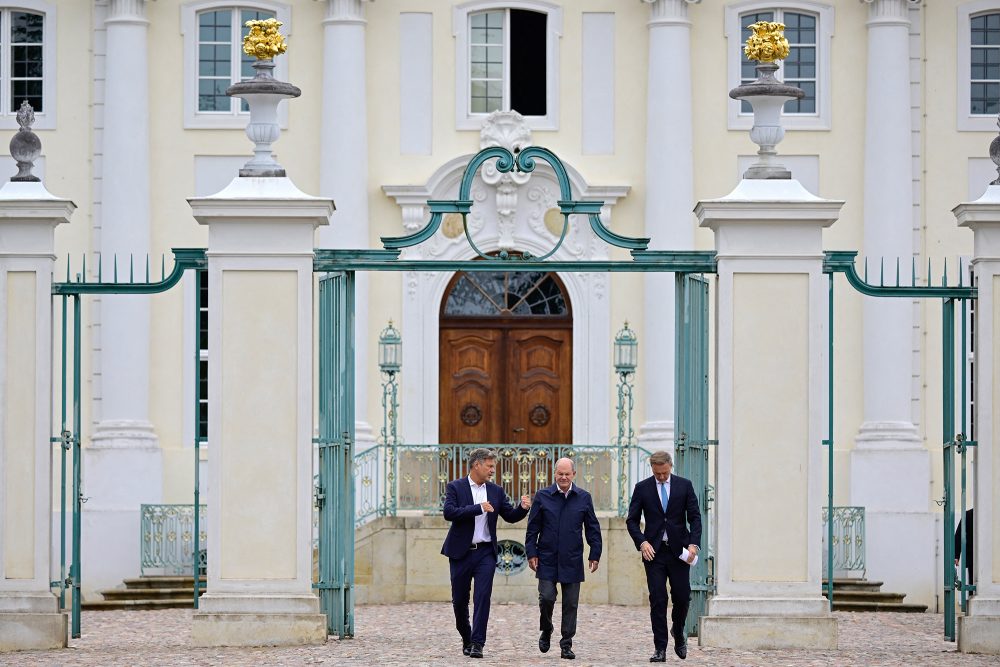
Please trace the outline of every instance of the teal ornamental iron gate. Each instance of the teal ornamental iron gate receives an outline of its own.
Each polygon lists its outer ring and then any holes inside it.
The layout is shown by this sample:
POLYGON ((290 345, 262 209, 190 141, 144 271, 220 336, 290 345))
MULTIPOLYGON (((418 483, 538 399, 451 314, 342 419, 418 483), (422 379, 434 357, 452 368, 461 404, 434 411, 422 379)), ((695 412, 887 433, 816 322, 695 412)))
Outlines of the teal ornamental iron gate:
MULTIPOLYGON (((103 261, 97 260, 97 281, 87 281, 86 256, 82 261, 80 271, 74 275, 67 258, 66 281, 53 283, 54 306, 61 315, 61 348, 59 356, 60 378, 60 432, 50 439, 59 449, 60 483, 59 511, 60 532, 59 561, 60 580, 50 582, 58 591, 60 609, 66 609, 66 592, 70 592, 71 637, 81 637, 81 589, 82 573, 81 550, 82 510, 82 458, 81 443, 82 421, 81 399, 82 393, 82 296, 89 294, 107 296, 163 293, 178 283, 187 270, 205 269, 207 265, 204 249, 173 249, 174 267, 168 276, 165 270, 165 261, 161 263, 161 277, 159 281, 150 280, 149 259, 145 260, 144 279, 137 281, 134 261, 129 259, 128 282, 119 281, 117 256, 111 260, 112 281, 103 281, 103 261), (71 505, 71 537, 67 538, 67 504, 71 505), (68 574, 67 569, 67 541, 70 545, 68 574), (67 472, 67 457, 71 457, 71 469, 67 472)), ((191 566, 195 581, 195 602, 197 606, 199 579, 199 519, 197 511, 194 517, 194 551, 191 566)), ((198 438, 196 428, 194 506, 199 506, 198 473, 198 438)), ((196 327, 201 322, 196 317, 196 327)))
MULTIPOLYGON (((946 261, 938 285, 934 284, 931 265, 928 261, 925 285, 919 285, 915 259, 911 264, 910 285, 901 284, 899 261, 895 266, 895 285, 886 285, 884 265, 880 262, 879 285, 868 283, 867 262, 863 277, 858 275, 855 266, 857 251, 832 251, 825 253, 824 272, 829 274, 829 370, 828 438, 824 443, 828 448, 828 516, 835 516, 833 493, 834 356, 833 340, 834 274, 842 273, 850 285, 862 294, 871 297, 921 299, 934 298, 942 300, 942 438, 944 495, 938 504, 943 506, 943 552, 944 632, 947 641, 955 641, 956 601, 965 611, 968 594, 975 592, 975 586, 967 580, 965 565, 965 530, 961 535, 962 554, 960 574, 956 576, 954 556, 955 515, 957 509, 964 518, 967 507, 966 476, 967 451, 977 443, 969 435, 966 354, 969 350, 967 324, 970 305, 974 305, 977 295, 976 287, 965 282, 963 266, 960 260, 957 284, 948 285, 948 270, 946 261), (956 509, 955 500, 956 462, 959 466, 960 504, 956 509), (961 389, 956 394, 956 383, 961 389)), ((827 521, 827 596, 833 605, 834 521, 827 521)))
POLYGON ((354 337, 355 325, 354 294, 355 274, 349 271, 327 273, 321 277, 319 285, 320 318, 319 325, 319 403, 318 480, 315 492, 315 503, 319 513, 319 562, 318 581, 313 585, 319 592, 321 607, 327 617, 327 631, 342 638, 354 636, 354 521, 355 511, 354 458, 355 400, 354 337))
MULTIPOLYGON (((356 476, 353 469, 354 384, 353 379, 353 282, 355 271, 510 271, 678 273, 678 303, 684 299, 688 330, 680 349, 693 358, 677 381, 686 382, 680 409, 686 414, 688 434, 679 445, 678 471, 694 478, 701 494, 706 526, 711 526, 712 487, 709 481, 709 452, 714 441, 708 440, 708 403, 707 384, 708 352, 708 293, 706 280, 699 275, 716 273, 714 251, 648 251, 648 239, 623 236, 605 227, 599 216, 603 202, 574 200, 567 171, 554 152, 536 145, 514 153, 498 146, 482 150, 467 163, 456 200, 428 200, 430 219, 422 229, 405 237, 382 237, 383 249, 315 250, 314 271, 324 276, 320 283, 320 462, 315 501, 319 509, 319 589, 330 632, 345 638, 354 635, 354 513, 356 476), (471 187, 480 166, 493 159, 499 173, 535 171, 537 160, 545 163, 553 170, 561 192, 558 204, 564 223, 553 248, 540 256, 502 251, 496 255, 485 253, 472 238, 466 219, 472 208, 471 187), (428 240, 440 229, 444 214, 461 214, 465 236, 476 260, 424 260, 400 259, 400 251, 428 240), (568 234, 571 215, 582 216, 595 236, 608 245, 629 252, 630 259, 585 261, 553 259, 568 234)), ((394 445, 391 459, 396 484, 401 483, 404 456, 428 456, 427 465, 439 466, 442 455, 447 459, 464 446, 441 444, 415 445, 394 445)), ((698 601, 695 613, 689 615, 689 628, 694 628, 713 589, 711 547, 695 571, 698 601)), ((534 447, 601 455, 598 449, 622 456, 618 442, 601 445, 540 445, 534 447)), ((642 450, 629 443, 629 470, 644 477, 650 473, 642 466, 642 450)), ((407 505, 394 487, 378 513, 407 505)), ((441 495, 427 489, 427 509, 437 508, 441 495)), ((619 484, 624 476, 620 468, 610 473, 619 484)), ((608 506, 619 509, 621 489, 608 506)), ((360 463, 377 471, 368 456, 360 463)), ((510 450, 513 458, 516 445, 496 445, 510 450)))
POLYGON ((678 473, 690 479, 698 495, 703 523, 703 551, 690 573, 692 595, 686 630, 691 637, 697 635, 699 620, 706 612, 708 598, 715 592, 713 535, 711 519, 715 488, 710 479, 710 458, 718 441, 709 438, 709 284, 702 274, 677 273, 676 277, 675 362, 675 456, 678 473))

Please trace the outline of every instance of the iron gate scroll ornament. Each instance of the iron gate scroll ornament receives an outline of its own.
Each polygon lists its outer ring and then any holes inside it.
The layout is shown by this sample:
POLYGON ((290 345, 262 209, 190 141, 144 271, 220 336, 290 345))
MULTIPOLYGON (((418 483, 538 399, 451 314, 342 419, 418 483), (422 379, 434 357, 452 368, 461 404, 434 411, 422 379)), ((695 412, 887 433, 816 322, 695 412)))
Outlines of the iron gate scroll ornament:
POLYGON ((549 423, 551 415, 550 412, 546 406, 542 404, 537 404, 529 411, 529 419, 532 424, 538 427, 542 427, 549 423))
POLYGON ((460 417, 463 424, 471 427, 477 425, 482 420, 482 412, 478 405, 470 403, 463 407, 460 413, 460 417))
POLYGON ((498 551, 497 556, 496 569, 499 573, 509 576, 517 574, 525 570, 527 563, 527 559, 525 547, 521 544, 513 540, 500 540, 497 544, 498 551))
POLYGON ((491 147, 483 149, 472 158, 466 167, 459 189, 458 200, 427 200, 431 216, 428 224, 413 234, 399 237, 381 237, 385 250, 399 250, 417 245, 431 238, 440 229, 443 215, 456 213, 462 215, 462 227, 470 246, 481 259, 494 262, 514 260, 529 261, 542 261, 549 258, 561 247, 568 233, 570 214, 587 215, 592 230, 598 238, 611 245, 629 250, 647 250, 649 239, 623 236, 609 230, 600 220, 600 214, 604 201, 583 201, 573 200, 569 176, 561 161, 552 151, 537 145, 512 152, 504 147, 491 147), (495 169, 500 173, 516 172, 527 173, 534 172, 537 158, 550 165, 555 174, 560 190, 559 210, 563 217, 562 229, 554 247, 540 257, 533 256, 529 253, 513 254, 504 250, 496 255, 486 254, 477 246, 470 233, 467 222, 467 216, 474 203, 470 197, 472 183, 481 166, 489 160, 496 160, 495 169))

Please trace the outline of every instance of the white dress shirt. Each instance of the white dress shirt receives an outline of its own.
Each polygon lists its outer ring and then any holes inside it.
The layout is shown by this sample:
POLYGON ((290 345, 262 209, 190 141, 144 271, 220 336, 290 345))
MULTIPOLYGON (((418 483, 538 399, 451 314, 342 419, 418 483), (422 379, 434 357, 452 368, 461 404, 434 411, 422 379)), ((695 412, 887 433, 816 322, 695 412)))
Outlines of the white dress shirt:
MULTIPOLYGON (((472 543, 488 542, 492 542, 492 538, 488 528, 487 517, 487 513, 484 511, 475 517, 475 525, 472 543)), ((486 483, 478 485, 472 480, 470 475, 469 480, 474 503, 479 504, 488 501, 486 483)))
MULTIPOLYGON (((670 480, 673 475, 667 477, 666 481, 661 483, 657 481, 657 493, 658 499, 662 503, 662 494, 661 487, 665 488, 668 501, 670 496, 671 488, 670 480)), ((666 543, 667 541, 667 534, 666 527, 664 527, 663 538, 663 542, 666 543)))

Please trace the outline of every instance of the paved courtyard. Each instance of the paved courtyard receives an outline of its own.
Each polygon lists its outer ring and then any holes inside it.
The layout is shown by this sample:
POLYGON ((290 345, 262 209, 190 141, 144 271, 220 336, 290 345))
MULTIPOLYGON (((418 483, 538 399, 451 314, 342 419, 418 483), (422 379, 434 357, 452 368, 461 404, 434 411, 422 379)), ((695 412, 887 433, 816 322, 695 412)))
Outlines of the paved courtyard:
MULTIPOLYGON (((544 656, 537 651, 537 608, 530 604, 493 605, 484 661, 473 661, 461 655, 449 604, 414 603, 410 604, 357 607, 356 639, 341 641, 332 639, 324 646, 285 648, 204 649, 190 647, 191 610, 131 611, 84 611, 82 638, 73 640, 67 650, 0 654, 0 665, 35 666, 196 666, 256 667, 298 665, 487 665, 645 665, 653 649, 647 611, 641 607, 582 605, 574 648, 578 657, 574 663, 560 660, 557 646, 544 656)), ((847 667, 877 665, 891 666, 1000 665, 1000 657, 957 654, 955 644, 942 641, 942 616, 933 614, 859 613, 837 612, 840 634, 838 651, 807 652, 801 651, 759 652, 699 648, 693 639, 686 664, 697 665, 790 667, 828 665, 847 667)), ((668 662, 682 664, 670 650, 668 662)))

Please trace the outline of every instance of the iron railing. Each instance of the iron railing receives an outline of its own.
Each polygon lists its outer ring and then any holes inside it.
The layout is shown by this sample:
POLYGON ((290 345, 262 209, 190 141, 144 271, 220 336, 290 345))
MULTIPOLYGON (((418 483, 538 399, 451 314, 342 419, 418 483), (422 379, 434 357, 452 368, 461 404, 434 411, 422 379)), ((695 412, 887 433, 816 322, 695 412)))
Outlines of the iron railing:
MULTIPOLYGON (((178 575, 191 573, 195 546, 195 513, 193 504, 141 504, 141 519, 141 572, 144 576, 148 570, 156 570, 155 574, 169 574, 178 575)), ((199 543, 203 545, 207 543, 206 530, 206 505, 199 505, 199 543)), ((202 546, 199 551, 199 574, 203 574, 206 562, 205 550, 202 546)))
MULTIPOLYGON (((866 571, 865 508, 860 506, 834 506, 833 510, 832 535, 833 573, 862 572, 866 571)), ((829 511, 825 506, 822 511, 824 548, 823 553, 824 571, 827 571, 828 553, 826 546, 829 511)))
POLYGON ((395 516, 397 511, 440 512, 447 482, 468 475, 467 456, 474 448, 485 447, 498 451, 497 466, 493 481, 501 485, 513 503, 524 494, 532 495, 538 490, 554 483, 554 463, 561 457, 573 458, 577 466, 576 483, 591 493, 596 511, 619 514, 623 509, 619 503, 619 484, 625 484, 626 497, 631 491, 631 484, 639 480, 633 474, 639 467, 634 460, 640 458, 634 448, 620 448, 614 445, 533 444, 529 445, 494 444, 406 444, 402 445, 378 445, 355 454, 356 506, 355 521, 359 525, 379 516, 395 516), (623 459, 631 474, 622 481, 619 476, 619 463, 623 459))

